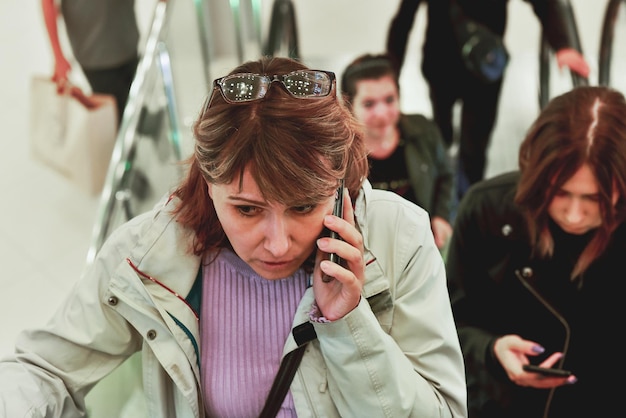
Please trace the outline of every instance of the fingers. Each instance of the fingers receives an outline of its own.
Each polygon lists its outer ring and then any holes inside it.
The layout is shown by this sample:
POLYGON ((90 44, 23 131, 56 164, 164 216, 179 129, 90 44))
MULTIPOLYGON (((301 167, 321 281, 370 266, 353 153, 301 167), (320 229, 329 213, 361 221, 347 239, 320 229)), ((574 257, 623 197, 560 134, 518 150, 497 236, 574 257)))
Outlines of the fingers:
POLYGON ((57 89, 57 93, 62 94, 60 93, 64 93, 67 87, 67 79, 57 77, 53 77, 53 81, 56 83, 57 89))
POLYGON ((567 67, 581 76, 585 78, 589 76, 590 70, 589 66, 583 56, 577 50, 570 48, 564 48, 556 52, 556 57, 559 68, 567 67))
POLYGON ((324 225, 328 228, 336 232, 341 236, 341 240, 327 237, 318 239, 318 247, 324 252, 337 254, 343 259, 348 262, 356 262, 362 258, 363 248, 362 236, 355 228, 346 221, 331 215, 327 215, 324 220, 324 225))
POLYGON ((511 380, 519 386, 531 387, 541 389, 547 389, 574 383, 577 381, 576 377, 572 375, 568 377, 555 377, 545 376, 539 373, 529 372, 524 371, 518 376, 511 380))
MULTIPOLYGON (((542 374, 523 370, 523 366, 529 364, 529 357, 536 356, 544 352, 544 348, 539 344, 530 340, 526 340, 516 335, 506 335, 498 339, 494 345, 494 352, 511 381, 520 386, 525 386, 543 389, 574 383, 576 382, 576 377, 572 375, 568 377, 562 377, 546 376, 542 374)), ((556 351, 546 358, 539 366, 546 368, 552 368, 562 357, 562 353, 556 351)))
POLYGON ((324 219, 324 226, 339 235, 342 239, 336 239, 325 236, 318 239, 317 244, 319 249, 316 259, 316 271, 314 275, 314 291, 317 304, 324 316, 331 321, 341 318, 356 307, 359 302, 365 278, 363 255, 363 238, 355 226, 354 213, 350 198, 344 189, 344 205, 343 218, 327 214, 324 219), (329 261, 328 256, 331 252, 337 255, 343 260, 340 264, 329 261), (331 276, 334 280, 323 280, 324 276, 331 276))
POLYGON ((541 367, 550 368, 554 366, 554 364, 562 358, 562 353, 560 352, 555 352, 542 362, 540 364, 541 367))
MULTIPOLYGON (((559 376, 547 374, 545 372, 530 370, 523 370, 522 372, 517 374, 510 379, 520 386, 527 386, 537 388, 549 388, 576 383, 577 379, 574 375, 559 376)), ((552 369, 555 363, 562 358, 562 353, 556 352, 539 365, 541 367, 547 369, 552 369)))
MULTIPOLYGON (((343 266, 348 268, 358 279, 364 279, 363 268, 363 238, 355 226, 354 212, 349 194, 347 188, 344 191, 344 204, 343 219, 332 215, 327 215, 324 219, 324 226, 333 231, 339 234, 342 240, 325 237, 318 239, 318 246, 320 250, 326 253, 335 253, 344 260, 343 266)), ((326 274, 334 273, 341 274, 341 266, 325 261, 324 260, 322 269, 326 274), (328 264, 334 264, 334 266, 328 264)))
POLYGON ((440 217, 434 216, 431 222, 431 226, 435 240, 436 246, 440 249, 445 246, 452 234, 452 228, 450 224, 444 219, 440 217))
POLYGON ((57 85, 57 92, 60 93, 66 92, 70 85, 69 80, 69 76, 71 69, 71 65, 64 57, 55 61, 54 71, 52 79, 57 85))

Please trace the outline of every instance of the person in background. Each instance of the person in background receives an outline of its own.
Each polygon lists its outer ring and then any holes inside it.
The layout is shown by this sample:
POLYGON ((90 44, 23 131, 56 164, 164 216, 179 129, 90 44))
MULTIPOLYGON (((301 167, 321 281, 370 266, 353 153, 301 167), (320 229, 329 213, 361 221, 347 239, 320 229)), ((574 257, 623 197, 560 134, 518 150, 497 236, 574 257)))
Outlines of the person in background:
POLYGON ((75 0, 41 0, 44 19, 54 58, 54 73, 52 78, 61 90, 65 88, 72 68, 61 45, 59 34, 59 24, 62 20, 71 48, 72 54, 80 66, 94 93, 114 95, 116 101, 118 114, 118 124, 121 119, 128 97, 131 84, 134 78, 139 60, 138 44, 140 36, 135 13, 135 0, 95 0, 86 2, 75 0))
MULTIPOLYGON (((463 63, 461 44, 457 38, 459 17, 468 17, 490 29, 495 34, 504 37, 507 20, 508 0, 483 1, 467 0, 425 0, 427 5, 427 24, 423 48, 421 70, 428 85, 434 120, 441 130, 446 146, 450 147, 454 143, 453 108, 457 102, 461 102, 461 116, 459 146, 456 169, 456 181, 457 195, 460 199, 470 185, 484 178, 488 147, 496 119, 503 77, 487 81, 470 72, 463 63)), ((567 67, 584 78, 589 76, 589 67, 583 56, 574 47, 574 40, 562 0, 525 0, 532 5, 550 45, 556 53, 556 58, 559 68, 567 67)), ((387 51, 397 60, 400 70, 404 62, 408 40, 421 0, 402 0, 389 26, 387 37, 387 51)))
POLYGON ((470 188, 460 204, 446 264, 453 310, 467 369, 469 410, 471 418, 586 417, 614 416, 621 409, 626 383, 618 377, 625 374, 620 331, 626 318, 623 302, 626 286, 621 269, 626 250, 626 101, 621 93, 607 87, 577 87, 550 101, 531 126, 519 150, 519 170, 481 181, 470 188), (553 377, 523 370, 528 364, 571 371, 571 376, 553 377))
POLYGON ((63 304, 45 327, 20 334, 14 355, 0 362, 0 410, 11 416, 83 416, 84 397, 91 387, 135 352, 142 352, 144 384, 149 417, 259 417, 283 356, 294 351, 303 339, 309 341, 286 397, 278 399, 281 417, 312 416, 466 417, 466 393, 464 367, 446 284, 445 269, 423 209, 389 191, 373 190, 367 179, 367 153, 360 126, 336 95, 335 74, 311 69, 293 59, 265 57, 239 65, 229 75, 216 80, 194 126, 195 148, 187 174, 175 190, 151 211, 129 221, 113 232, 63 304), (342 217, 332 215, 342 178, 345 182, 342 217), (333 252, 344 260, 340 265, 326 258, 333 252), (325 229, 336 232, 341 239, 329 238, 325 229))
POLYGON ((431 215, 431 225, 437 247, 443 250, 452 232, 451 219, 454 208, 454 180, 453 171, 438 127, 421 114, 402 114, 400 108, 400 91, 397 71, 389 56, 382 54, 364 54, 353 60, 343 71, 341 84, 342 96, 356 118, 363 124, 370 168, 369 179, 374 187, 393 191, 425 209, 431 215))

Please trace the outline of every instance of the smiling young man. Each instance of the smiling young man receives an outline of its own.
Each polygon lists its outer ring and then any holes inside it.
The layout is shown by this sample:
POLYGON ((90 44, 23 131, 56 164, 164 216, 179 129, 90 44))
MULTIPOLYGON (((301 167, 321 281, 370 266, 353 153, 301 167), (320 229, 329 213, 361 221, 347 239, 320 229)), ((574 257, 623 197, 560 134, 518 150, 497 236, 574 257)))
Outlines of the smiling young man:
POLYGON ((467 369, 469 416, 473 418, 572 417, 610 416, 622 406, 620 396, 626 389, 626 384, 611 377, 626 372, 623 362, 610 360, 621 358, 620 331, 626 318, 623 300, 626 290, 626 282, 623 278, 623 260, 626 253, 626 127, 626 101, 621 93, 606 87, 579 87, 552 100, 532 125, 519 150, 519 171, 502 174, 475 184, 461 201, 446 265, 455 318, 467 369), (528 364, 571 371, 571 376, 553 377, 522 370, 528 364), (611 361, 609 367, 599 366, 599 359, 611 361))
POLYGON ((368 178, 373 187, 392 191, 422 207, 431 215, 431 226, 438 248, 443 250, 449 241, 452 230, 451 223, 456 204, 453 193, 454 185, 454 177, 452 167, 446 152, 442 136, 434 122, 419 114, 402 114, 400 107, 400 94, 398 73, 390 57, 384 54, 363 54, 354 59, 343 72, 341 85, 343 98, 357 120, 363 124, 365 144, 367 148, 370 170, 368 178))

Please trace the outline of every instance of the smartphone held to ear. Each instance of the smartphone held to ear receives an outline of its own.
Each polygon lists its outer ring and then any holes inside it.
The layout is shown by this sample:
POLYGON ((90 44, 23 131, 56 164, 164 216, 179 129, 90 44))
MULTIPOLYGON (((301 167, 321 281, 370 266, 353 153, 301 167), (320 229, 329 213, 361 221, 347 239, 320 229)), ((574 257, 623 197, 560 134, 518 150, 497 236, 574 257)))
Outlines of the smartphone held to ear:
POLYGON ((566 377, 571 376, 572 372, 568 370, 550 368, 546 368, 538 366, 528 364, 523 366, 523 370, 526 371, 540 374, 547 377, 566 377))
MULTIPOLYGON (((343 205, 344 183, 344 179, 341 178, 339 186, 335 194, 335 201, 333 209, 333 215, 341 218, 343 214, 343 205)), ((337 264, 341 265, 342 259, 338 255, 334 253, 329 253, 328 260, 337 264)), ((324 236, 336 239, 341 239, 338 233, 325 228, 324 236)), ((333 280, 333 277, 323 274, 321 279, 326 283, 327 283, 333 280)))

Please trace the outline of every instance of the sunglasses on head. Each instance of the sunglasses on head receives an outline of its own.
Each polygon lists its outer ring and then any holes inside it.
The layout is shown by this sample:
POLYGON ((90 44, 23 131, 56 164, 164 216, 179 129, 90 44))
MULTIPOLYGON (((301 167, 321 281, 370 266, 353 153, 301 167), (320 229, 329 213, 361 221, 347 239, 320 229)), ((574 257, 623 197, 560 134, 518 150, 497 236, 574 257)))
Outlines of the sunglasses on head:
MULTIPOLYGON (((300 99, 312 99, 326 97, 332 92, 335 79, 335 73, 321 70, 298 70, 282 75, 275 75, 271 76, 252 73, 236 73, 214 80, 213 88, 219 90, 225 101, 232 104, 249 102, 263 99, 274 81, 279 82, 292 97, 300 99)), ((209 106, 210 99, 214 94, 210 94, 204 107, 203 114, 209 106)))

